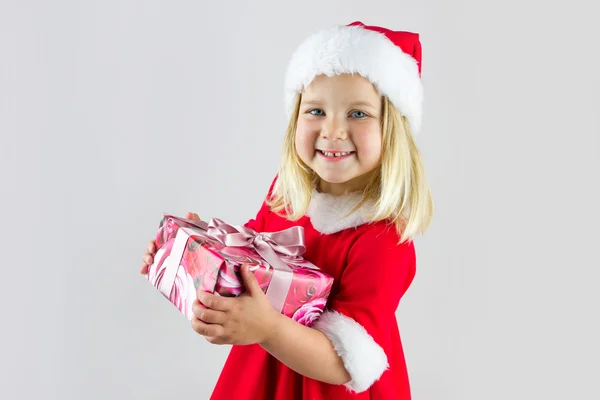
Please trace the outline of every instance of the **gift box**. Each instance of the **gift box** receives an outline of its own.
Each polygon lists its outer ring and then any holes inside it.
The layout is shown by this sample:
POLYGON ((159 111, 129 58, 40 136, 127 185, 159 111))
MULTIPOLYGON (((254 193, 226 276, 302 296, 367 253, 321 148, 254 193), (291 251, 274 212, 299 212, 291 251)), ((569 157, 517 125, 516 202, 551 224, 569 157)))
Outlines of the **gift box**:
POLYGON ((302 257, 305 250, 303 227, 293 227, 283 231, 270 233, 258 233, 246 227, 230 225, 219 219, 213 219, 208 222, 188 220, 165 214, 159 226, 155 240, 157 249, 153 264, 148 268, 147 278, 188 320, 192 319, 192 304, 200 290, 228 297, 238 296, 245 291, 240 268, 242 264, 251 264, 254 275, 273 308, 305 326, 311 326, 323 312, 333 283, 333 278, 323 272, 319 268, 302 257))

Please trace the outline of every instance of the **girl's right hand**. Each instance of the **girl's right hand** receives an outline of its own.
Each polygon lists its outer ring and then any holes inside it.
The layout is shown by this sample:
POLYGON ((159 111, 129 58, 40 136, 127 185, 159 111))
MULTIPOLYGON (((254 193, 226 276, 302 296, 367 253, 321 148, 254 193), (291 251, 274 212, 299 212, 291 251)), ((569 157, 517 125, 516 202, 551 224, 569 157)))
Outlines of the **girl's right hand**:
MULTIPOLYGON (((151 240, 148 245, 145 253, 142 258, 143 263, 141 268, 140 273, 144 275, 147 274, 149 266, 153 265, 154 257, 156 253, 156 249, 155 240, 151 240)), ((188 212, 185 219, 200 221, 200 217, 195 213, 188 212)))

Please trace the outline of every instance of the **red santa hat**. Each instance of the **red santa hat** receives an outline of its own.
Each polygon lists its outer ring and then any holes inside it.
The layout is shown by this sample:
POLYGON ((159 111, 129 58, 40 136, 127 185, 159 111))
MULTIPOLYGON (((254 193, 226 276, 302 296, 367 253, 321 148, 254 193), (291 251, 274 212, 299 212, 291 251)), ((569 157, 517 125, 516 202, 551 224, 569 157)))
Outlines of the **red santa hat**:
POLYGON ((292 114, 296 94, 302 91, 318 75, 324 74, 330 76, 346 73, 356 73, 371 81, 381 94, 387 96, 394 105, 408 120, 413 134, 417 134, 421 127, 423 92, 421 77, 421 46, 418 33, 391 30, 375 26, 367 26, 360 22, 355 22, 348 25, 329 28, 314 34, 301 43, 290 60, 285 79, 285 105, 288 117, 292 114))

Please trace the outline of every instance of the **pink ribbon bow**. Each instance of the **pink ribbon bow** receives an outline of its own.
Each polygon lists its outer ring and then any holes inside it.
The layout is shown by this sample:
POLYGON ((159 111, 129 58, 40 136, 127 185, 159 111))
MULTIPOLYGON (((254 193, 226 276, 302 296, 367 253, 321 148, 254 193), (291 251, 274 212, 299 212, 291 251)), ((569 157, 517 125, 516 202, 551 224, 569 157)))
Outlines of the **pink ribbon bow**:
POLYGON ((195 226, 206 232, 206 235, 227 247, 253 247, 257 252, 269 265, 276 269, 285 270, 291 270, 287 264, 281 260, 281 256, 296 257, 302 256, 306 250, 303 227, 295 226, 282 231, 266 233, 258 233, 252 229, 241 226, 233 226, 217 218, 213 218, 207 223, 204 221, 194 221, 171 216, 168 217, 179 219, 195 226))

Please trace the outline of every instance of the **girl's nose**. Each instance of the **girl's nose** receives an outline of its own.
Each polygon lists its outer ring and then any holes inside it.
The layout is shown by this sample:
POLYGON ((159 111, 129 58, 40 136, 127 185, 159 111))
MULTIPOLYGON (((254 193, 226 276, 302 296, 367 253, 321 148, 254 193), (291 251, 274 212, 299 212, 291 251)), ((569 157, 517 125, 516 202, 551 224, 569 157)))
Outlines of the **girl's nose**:
POLYGON ((336 119, 332 120, 324 123, 321 130, 321 137, 330 140, 345 140, 347 137, 347 127, 345 123, 341 122, 336 119))

